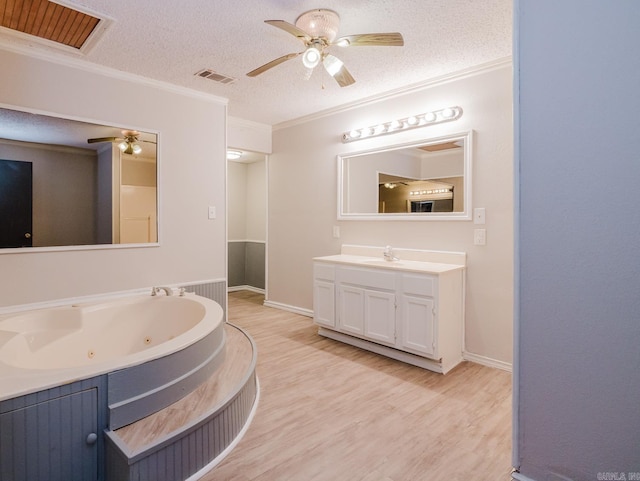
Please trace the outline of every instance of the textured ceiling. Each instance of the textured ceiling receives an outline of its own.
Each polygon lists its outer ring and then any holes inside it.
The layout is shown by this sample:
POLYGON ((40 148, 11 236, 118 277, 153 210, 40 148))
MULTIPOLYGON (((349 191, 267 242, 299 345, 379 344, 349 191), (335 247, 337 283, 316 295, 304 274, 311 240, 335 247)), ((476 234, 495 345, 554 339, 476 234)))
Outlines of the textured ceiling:
MULTIPOLYGON (((512 0, 352 0, 348 2, 333 0, 314 1, 304 0, 193 0, 182 2, 147 0, 84 0, 60 3, 77 6, 111 18, 113 22, 94 47, 80 57, 85 61, 204 92, 229 99, 229 115, 239 118, 274 125, 375 96, 447 74, 510 56, 512 44, 512 0), (290 34, 264 23, 268 19, 279 19, 294 23, 299 14, 315 8, 328 8, 337 11, 341 18, 338 36, 378 32, 402 32, 405 42, 404 47, 368 47, 332 48, 332 53, 342 60, 356 80, 354 85, 342 88, 319 66, 309 80, 305 79, 305 70, 299 58, 288 61, 254 78, 247 77, 246 73, 282 55, 303 50, 303 44, 290 34), (238 78, 234 83, 224 85, 193 75, 205 67, 223 75, 238 78)), ((0 42, 49 50, 52 54, 78 58, 78 54, 66 53, 0 32, 0 42)))

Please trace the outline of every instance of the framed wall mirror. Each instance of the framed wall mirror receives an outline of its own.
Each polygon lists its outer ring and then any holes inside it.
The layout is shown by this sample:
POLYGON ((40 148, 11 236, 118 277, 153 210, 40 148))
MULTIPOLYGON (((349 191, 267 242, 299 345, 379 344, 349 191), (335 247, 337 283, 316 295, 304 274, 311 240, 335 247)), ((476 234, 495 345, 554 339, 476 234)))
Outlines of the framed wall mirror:
POLYGON ((351 153, 338 156, 338 220, 471 220, 472 178, 472 131, 463 133, 425 140, 373 150, 351 153))
POLYGON ((0 253, 130 246, 158 246, 158 204, 157 133, 75 120, 30 112, 0 106, 0 253))

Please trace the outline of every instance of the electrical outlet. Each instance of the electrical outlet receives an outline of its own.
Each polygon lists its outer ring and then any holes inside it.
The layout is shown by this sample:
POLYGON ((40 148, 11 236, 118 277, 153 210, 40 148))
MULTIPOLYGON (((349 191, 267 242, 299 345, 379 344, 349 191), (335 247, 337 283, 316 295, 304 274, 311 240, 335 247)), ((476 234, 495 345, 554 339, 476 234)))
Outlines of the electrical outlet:
POLYGON ((337 238, 336 239, 340 238, 340 227, 338 226, 333 226, 333 238, 337 238))
POLYGON ((486 245, 486 229, 474 229, 474 245, 486 245))

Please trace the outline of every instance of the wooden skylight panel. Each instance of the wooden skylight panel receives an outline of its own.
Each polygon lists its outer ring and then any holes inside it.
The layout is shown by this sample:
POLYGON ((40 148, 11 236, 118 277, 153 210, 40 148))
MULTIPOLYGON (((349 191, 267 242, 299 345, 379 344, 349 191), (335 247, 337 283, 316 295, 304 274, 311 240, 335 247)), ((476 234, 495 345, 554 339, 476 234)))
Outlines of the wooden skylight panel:
POLYGON ((423 146, 419 147, 420 150, 423 150, 429 152, 433 152, 451 149, 460 148, 460 146, 455 142, 445 142, 447 143, 443 143, 423 146))
POLYGON ((110 20, 87 11, 78 9, 70 4, 64 4, 47 0, 0 0, 0 27, 20 36, 26 35, 32 40, 44 41, 49 45, 55 45, 84 52, 96 42, 98 34, 103 33, 110 22, 110 20))

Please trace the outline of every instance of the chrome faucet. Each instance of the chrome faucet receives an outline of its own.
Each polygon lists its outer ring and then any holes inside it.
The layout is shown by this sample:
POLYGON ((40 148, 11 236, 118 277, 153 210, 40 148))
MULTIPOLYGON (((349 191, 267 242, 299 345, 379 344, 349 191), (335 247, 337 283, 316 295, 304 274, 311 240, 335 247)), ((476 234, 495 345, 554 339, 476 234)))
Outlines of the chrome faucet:
POLYGON ((167 287, 154 287, 153 286, 151 295, 154 296, 156 296, 157 295, 159 291, 164 291, 166 296, 172 296, 173 294, 173 292, 171 288, 167 287))
POLYGON ((383 253, 383 256, 385 260, 390 262, 399 260, 399 258, 394 256, 393 249, 390 245, 387 245, 383 253))

